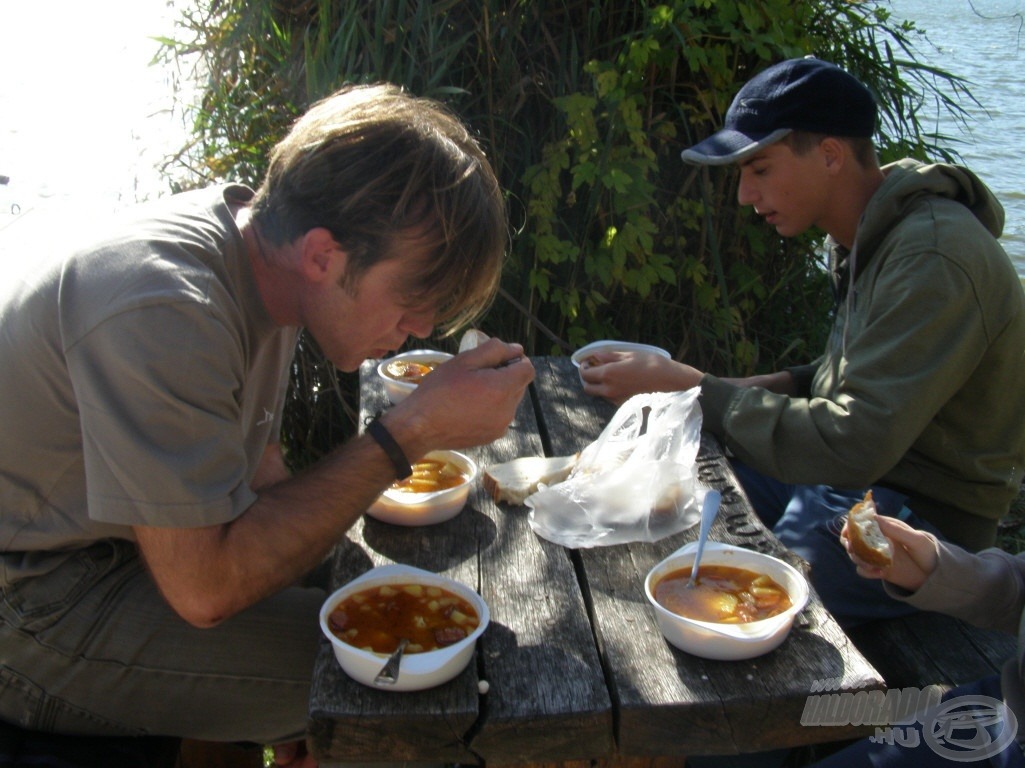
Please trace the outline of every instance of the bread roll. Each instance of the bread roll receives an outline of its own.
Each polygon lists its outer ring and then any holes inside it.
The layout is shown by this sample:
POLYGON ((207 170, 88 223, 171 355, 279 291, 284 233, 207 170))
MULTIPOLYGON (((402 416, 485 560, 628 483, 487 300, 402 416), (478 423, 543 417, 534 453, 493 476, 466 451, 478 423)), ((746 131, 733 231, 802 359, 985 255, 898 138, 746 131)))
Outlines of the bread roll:
POLYGON ((570 456, 556 457, 522 457, 490 467, 484 471, 482 478, 483 487, 491 496, 494 501, 518 505, 538 489, 539 484, 551 485, 566 479, 576 464, 579 454, 570 456))
POLYGON ((873 567, 886 568, 892 564, 893 550, 892 543, 881 531, 877 521, 877 513, 870 489, 862 501, 854 505, 848 514, 847 533, 851 551, 858 559, 873 567))

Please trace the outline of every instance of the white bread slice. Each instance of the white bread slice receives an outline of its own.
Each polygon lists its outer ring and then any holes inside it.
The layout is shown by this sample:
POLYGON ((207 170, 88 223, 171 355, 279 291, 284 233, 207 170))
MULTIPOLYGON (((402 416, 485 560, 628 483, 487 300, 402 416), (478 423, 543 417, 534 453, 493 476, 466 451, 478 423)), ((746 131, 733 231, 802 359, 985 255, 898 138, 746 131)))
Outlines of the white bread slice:
POLYGON ((870 565, 880 568, 886 568, 892 564, 893 550, 892 543, 881 531, 877 521, 877 511, 870 489, 862 501, 854 505, 848 514, 847 529, 851 550, 857 558, 870 565))
POLYGON ((562 481, 569 475, 579 458, 579 453, 570 456, 556 457, 522 457, 492 466, 484 471, 482 479, 483 486, 495 502, 505 502, 515 505, 523 504, 524 500, 538 489, 539 484, 551 485, 562 481))

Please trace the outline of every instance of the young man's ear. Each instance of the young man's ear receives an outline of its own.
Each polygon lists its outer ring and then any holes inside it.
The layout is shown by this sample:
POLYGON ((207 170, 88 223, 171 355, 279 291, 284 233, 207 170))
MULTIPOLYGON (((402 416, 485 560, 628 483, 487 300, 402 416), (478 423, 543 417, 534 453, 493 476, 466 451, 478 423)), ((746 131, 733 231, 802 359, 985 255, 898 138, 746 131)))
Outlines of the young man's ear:
POLYGON ((327 228, 313 228, 300 238, 300 268, 304 277, 312 283, 336 282, 345 269, 346 254, 327 228))
POLYGON ((850 148, 847 143, 834 137, 826 137, 819 143, 819 149, 822 155, 827 171, 835 174, 842 168, 847 159, 850 154, 850 148))

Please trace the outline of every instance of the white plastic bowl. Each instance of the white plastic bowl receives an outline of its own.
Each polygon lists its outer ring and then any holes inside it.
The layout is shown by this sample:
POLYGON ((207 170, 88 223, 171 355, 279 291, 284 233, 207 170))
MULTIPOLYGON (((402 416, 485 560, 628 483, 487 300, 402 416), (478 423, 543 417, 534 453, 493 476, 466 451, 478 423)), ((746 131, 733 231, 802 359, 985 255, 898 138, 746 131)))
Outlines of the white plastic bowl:
POLYGON ((343 670, 356 681, 380 690, 401 691, 415 691, 434 687, 452 679, 464 669, 472 656, 476 642, 489 624, 490 616, 487 604, 474 590, 463 584, 447 577, 407 565, 394 564, 374 568, 340 588, 327 598, 320 612, 320 623, 322 631, 331 643, 336 658, 343 670), (394 684, 376 684, 374 680, 387 659, 387 655, 369 652, 346 643, 333 634, 327 623, 331 613, 340 602, 352 594, 373 585, 419 583, 446 589, 465 599, 475 607, 480 620, 477 628, 463 640, 441 649, 419 653, 407 653, 402 657, 398 677, 394 684))
POLYGON ((469 492, 478 475, 478 466, 471 458, 455 451, 440 450, 430 452, 424 457, 446 460, 458 467, 466 476, 464 482, 452 488, 426 493, 412 493, 390 488, 384 491, 368 509, 367 514, 381 521, 398 525, 411 526, 431 525, 446 521, 458 515, 465 506, 469 492))
POLYGON ((583 361, 596 352, 625 351, 651 352, 658 354, 666 358, 671 359, 670 353, 664 349, 656 346, 626 341, 606 340, 601 340, 590 343, 574 352, 571 357, 572 364, 579 370, 583 361))
POLYGON ((670 572, 691 566, 697 546, 695 541, 671 554, 651 569, 645 581, 645 594, 655 611, 659 627, 668 642, 679 649, 703 658, 719 660, 736 660, 752 658, 766 654, 780 645, 790 632, 795 618, 805 607, 809 598, 809 587, 806 578, 792 566, 774 557, 751 550, 717 542, 707 542, 700 566, 715 564, 745 569, 768 575, 786 590, 792 603, 791 607, 781 614, 762 620, 737 624, 729 624, 692 620, 671 612, 656 602, 653 593, 654 586, 670 572))
POLYGON ((388 365, 394 362, 406 360, 423 363, 440 363, 452 358, 452 354, 436 350, 420 349, 404 352, 383 360, 377 366, 378 375, 382 378, 389 401, 394 405, 399 403, 415 390, 419 384, 398 379, 388 374, 387 369, 388 365))

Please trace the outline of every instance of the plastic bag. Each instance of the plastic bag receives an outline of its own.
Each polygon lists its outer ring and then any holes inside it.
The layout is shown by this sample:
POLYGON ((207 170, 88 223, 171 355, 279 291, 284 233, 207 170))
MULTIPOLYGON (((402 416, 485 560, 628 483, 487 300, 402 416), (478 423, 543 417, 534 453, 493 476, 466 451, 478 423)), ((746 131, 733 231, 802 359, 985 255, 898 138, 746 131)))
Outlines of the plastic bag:
POLYGON ((653 542, 691 527, 699 520, 695 461, 700 444, 702 413, 697 403, 698 387, 684 392, 639 394, 624 402, 600 436, 583 450, 577 463, 565 481, 538 490, 525 500, 532 529, 541 537, 570 548, 585 548, 638 541, 653 542))

